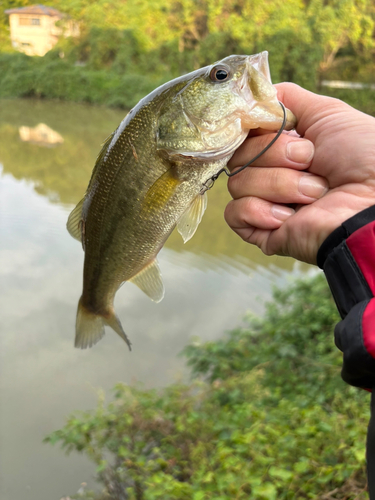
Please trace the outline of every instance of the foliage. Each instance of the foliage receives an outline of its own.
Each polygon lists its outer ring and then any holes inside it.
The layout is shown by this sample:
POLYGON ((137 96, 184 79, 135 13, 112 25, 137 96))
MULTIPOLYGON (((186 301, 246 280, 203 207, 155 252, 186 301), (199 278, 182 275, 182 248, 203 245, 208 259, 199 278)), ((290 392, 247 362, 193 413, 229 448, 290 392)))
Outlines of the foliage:
MULTIPOLYGON (((20 58, 10 46, 7 15, 0 16, 0 51, 9 56, 0 60, 0 97, 33 96, 99 103, 128 108, 160 83, 234 53, 255 53, 267 49, 270 54, 270 64, 274 81, 292 81, 314 91, 319 90, 319 82, 334 74, 336 79, 356 80, 364 74, 366 80, 372 78, 374 63, 374 44, 372 34, 374 29, 375 11, 371 0, 290 0, 286 2, 282 0, 219 0, 130 0, 126 2, 74 0, 52 0, 48 3, 78 21, 80 26, 80 37, 61 39, 55 48, 42 58, 20 58)), ((5 8, 17 7, 35 3, 30 0, 2 0, 5 8)), ((353 92, 350 97, 355 106, 358 93, 353 92)))
POLYGON ((335 306, 326 283, 320 275, 313 280, 300 280, 286 290, 274 290, 274 301, 267 304, 265 316, 260 319, 249 315, 245 326, 231 331, 226 338, 201 345, 193 344, 186 347, 183 353, 186 357, 194 375, 204 375, 209 381, 224 380, 240 372, 247 372, 260 366, 265 368, 264 383, 271 391, 270 398, 277 401, 282 397, 293 398, 297 390, 299 395, 297 404, 302 406, 313 401, 323 404, 329 404, 333 393, 342 389, 342 382, 336 374, 341 361, 332 340, 333 327, 339 320, 335 306))
POLYGON ((96 71, 71 65, 65 60, 53 57, 52 52, 47 59, 36 58, 32 59, 22 53, 13 55, 7 54, 0 56, 0 72, 3 76, 1 82, 0 97, 44 97, 55 99, 64 99, 78 102, 83 101, 98 104, 105 102, 109 105, 129 107, 136 104, 141 98, 155 87, 155 82, 151 82, 145 77, 139 74, 134 75, 130 74, 122 75, 115 73, 107 73, 104 69, 96 71))
POLYGON ((246 327, 230 332, 226 339, 201 345, 195 343, 184 350, 194 374, 205 377, 186 385, 173 385, 161 391, 116 385, 114 400, 105 406, 102 396, 96 411, 71 416, 64 428, 51 434, 46 440, 51 443, 60 442, 67 452, 78 451, 85 453, 96 463, 98 479, 106 486, 100 498, 122 500, 207 500, 254 499, 258 500, 291 499, 365 499, 365 436, 368 417, 366 394, 344 385, 339 379, 339 354, 332 345, 332 330, 338 319, 323 276, 319 274, 312 278, 297 281, 284 290, 275 290, 273 303, 268 304, 263 319, 248 318, 246 327))

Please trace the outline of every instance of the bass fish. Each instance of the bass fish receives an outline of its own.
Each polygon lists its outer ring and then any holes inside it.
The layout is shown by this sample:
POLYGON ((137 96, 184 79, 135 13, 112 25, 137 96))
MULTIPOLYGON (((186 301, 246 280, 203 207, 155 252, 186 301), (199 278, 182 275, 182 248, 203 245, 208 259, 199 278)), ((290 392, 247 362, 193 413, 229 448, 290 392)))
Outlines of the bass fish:
MULTIPOLYGON (((82 296, 79 301, 76 322, 75 346, 81 348, 91 347, 103 337, 105 324, 110 326, 131 348, 131 344, 114 310, 114 296, 125 280, 134 283, 155 302, 161 301, 164 295, 164 288, 156 257, 176 225, 185 243, 193 236, 207 207, 206 183, 225 166, 235 151, 246 138, 250 129, 259 128, 277 130, 282 124, 283 114, 270 78, 267 51, 253 56, 232 55, 216 63, 175 79, 159 87, 139 102, 127 115, 116 130, 107 138, 97 159, 85 196, 71 213, 67 225, 69 233, 81 242, 85 253, 82 296)), ((295 126, 294 115, 287 109, 287 130, 295 126)))

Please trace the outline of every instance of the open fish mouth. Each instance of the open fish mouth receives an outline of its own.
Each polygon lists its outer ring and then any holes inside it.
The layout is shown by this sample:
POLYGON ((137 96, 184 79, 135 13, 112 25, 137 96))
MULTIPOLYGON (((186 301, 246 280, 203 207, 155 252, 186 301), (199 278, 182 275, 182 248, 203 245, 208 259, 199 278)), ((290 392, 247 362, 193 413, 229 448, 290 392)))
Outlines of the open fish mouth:
MULTIPOLYGON (((247 116, 243 116, 243 125, 252 128, 264 128, 270 130, 275 130, 281 127, 284 116, 278 100, 276 88, 272 84, 268 60, 268 51, 263 52, 252 56, 248 56, 246 62, 246 67, 241 84, 240 90, 251 109, 247 116), (254 123, 258 124, 254 127, 254 123)), ((297 122, 296 118, 290 110, 286 109, 287 122, 286 120, 285 130, 290 130, 295 128, 297 122)))

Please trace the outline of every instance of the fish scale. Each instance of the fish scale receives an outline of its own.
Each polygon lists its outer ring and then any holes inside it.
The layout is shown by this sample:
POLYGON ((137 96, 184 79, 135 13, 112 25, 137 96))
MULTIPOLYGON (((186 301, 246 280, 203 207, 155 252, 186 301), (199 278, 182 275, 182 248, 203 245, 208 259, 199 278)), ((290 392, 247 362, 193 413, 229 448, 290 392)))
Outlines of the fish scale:
MULTIPOLYGON (((199 224, 207 204, 205 183, 226 165, 236 149, 245 139, 250 129, 260 127, 272 130, 277 130, 284 118, 269 76, 267 52, 252 56, 230 56, 214 64, 183 76, 160 87, 143 99, 131 110, 117 129, 105 142, 99 155, 85 196, 69 216, 68 229, 71 235, 80 240, 85 251, 83 289, 77 312, 75 346, 82 348, 93 346, 104 334, 104 325, 108 325, 131 346, 113 307, 115 294, 123 282, 131 281, 157 303, 164 297, 164 288, 156 257, 169 235, 176 226, 185 242, 192 237, 199 224)), ((295 120, 289 109, 287 129, 293 128, 295 120)))

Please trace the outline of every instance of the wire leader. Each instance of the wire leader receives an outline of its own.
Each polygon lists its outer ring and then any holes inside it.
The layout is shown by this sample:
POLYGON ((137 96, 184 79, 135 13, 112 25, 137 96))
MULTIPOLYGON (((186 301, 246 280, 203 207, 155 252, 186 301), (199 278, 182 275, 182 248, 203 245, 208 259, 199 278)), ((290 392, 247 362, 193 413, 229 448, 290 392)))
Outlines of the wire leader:
POLYGON ((236 175, 248 167, 268 150, 276 141, 280 136, 284 130, 286 125, 286 119, 287 121, 285 106, 279 100, 279 103, 283 111, 283 121, 281 126, 279 130, 276 135, 264 149, 248 162, 231 173, 227 166, 223 168, 215 174, 204 183, 202 188, 201 193, 202 194, 213 187, 214 183, 223 171, 228 177, 232 177, 236 175))

